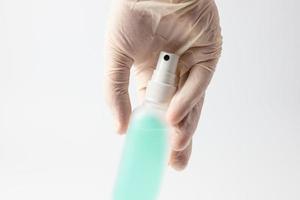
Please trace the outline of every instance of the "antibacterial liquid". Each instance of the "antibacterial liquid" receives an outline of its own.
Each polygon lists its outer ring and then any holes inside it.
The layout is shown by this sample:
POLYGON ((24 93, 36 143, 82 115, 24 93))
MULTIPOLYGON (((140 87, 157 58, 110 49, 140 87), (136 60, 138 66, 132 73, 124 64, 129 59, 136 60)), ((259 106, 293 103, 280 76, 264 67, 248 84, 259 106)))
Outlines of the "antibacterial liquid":
POLYGON ((158 196, 164 172, 167 165, 167 161, 169 154, 169 136, 168 127, 165 121, 165 114, 168 104, 176 89, 176 70, 178 59, 178 55, 162 52, 159 59, 156 69, 148 85, 146 93, 145 102, 137 109, 133 112, 127 134, 121 162, 113 194, 113 200, 156 200, 158 196))

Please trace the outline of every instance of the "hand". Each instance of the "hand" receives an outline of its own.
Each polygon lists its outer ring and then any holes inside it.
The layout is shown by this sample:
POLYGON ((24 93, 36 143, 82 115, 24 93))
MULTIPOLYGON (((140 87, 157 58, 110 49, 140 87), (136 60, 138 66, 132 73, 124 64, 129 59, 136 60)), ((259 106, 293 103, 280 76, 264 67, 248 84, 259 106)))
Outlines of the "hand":
POLYGON ((172 127, 172 152, 170 160, 170 164, 177 170, 183 169, 186 166, 190 156, 192 147, 192 137, 197 127, 204 99, 206 89, 211 79, 219 57, 221 52, 222 39, 220 30, 218 12, 214 0, 142 0, 138 1, 132 0, 118 0, 111 18, 107 35, 106 55, 107 63, 107 71, 105 83, 107 100, 114 114, 117 126, 118 133, 124 133, 127 129, 131 111, 130 99, 128 93, 129 75, 132 64, 138 87, 138 96, 141 101, 144 96, 148 80, 150 79, 159 55, 160 51, 175 53, 180 56, 179 65, 179 82, 178 89, 171 101, 167 113, 167 118, 172 127))

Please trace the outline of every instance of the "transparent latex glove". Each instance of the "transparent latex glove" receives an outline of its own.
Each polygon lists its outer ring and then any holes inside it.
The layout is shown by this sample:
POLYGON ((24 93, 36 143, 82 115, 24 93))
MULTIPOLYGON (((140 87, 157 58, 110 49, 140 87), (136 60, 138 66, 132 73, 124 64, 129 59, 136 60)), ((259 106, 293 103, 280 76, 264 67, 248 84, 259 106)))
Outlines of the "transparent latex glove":
POLYGON ((106 66, 105 95, 114 115, 118 132, 122 133, 126 132, 131 112, 131 108, 130 99, 128 94, 129 76, 130 70, 132 66, 137 82, 139 100, 143 100, 147 84, 154 70, 160 51, 175 53, 180 56, 178 68, 178 74, 179 80, 177 92, 171 101, 167 113, 167 118, 172 128, 172 151, 170 160, 170 164, 177 170, 183 169, 186 166, 190 156, 192 147, 192 137, 197 126, 201 111, 204 99, 205 91, 211 79, 219 57, 221 52, 222 37, 221 37, 218 12, 214 0, 117 0, 114 4, 114 9, 111 15, 107 36, 105 54, 106 52, 106 66))

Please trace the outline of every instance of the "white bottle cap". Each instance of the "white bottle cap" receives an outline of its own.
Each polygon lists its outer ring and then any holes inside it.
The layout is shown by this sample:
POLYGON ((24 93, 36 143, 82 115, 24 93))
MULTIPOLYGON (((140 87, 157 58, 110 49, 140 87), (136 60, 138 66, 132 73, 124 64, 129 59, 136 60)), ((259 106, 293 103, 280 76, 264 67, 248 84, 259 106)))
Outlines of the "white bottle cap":
POLYGON ((176 91, 176 82, 177 84, 176 76, 177 66, 179 57, 175 54, 165 52, 161 52, 158 61, 156 68, 153 73, 152 77, 148 84, 146 92, 146 100, 156 103, 161 104, 168 104, 176 91))

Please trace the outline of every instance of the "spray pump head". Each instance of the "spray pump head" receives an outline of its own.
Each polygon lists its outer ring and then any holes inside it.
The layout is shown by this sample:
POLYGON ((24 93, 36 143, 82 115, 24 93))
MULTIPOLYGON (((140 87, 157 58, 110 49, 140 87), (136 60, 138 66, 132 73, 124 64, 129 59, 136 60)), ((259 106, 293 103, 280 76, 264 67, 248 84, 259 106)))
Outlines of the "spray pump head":
POLYGON ((151 79, 148 83, 147 89, 146 92, 146 100, 159 104, 168 104, 175 93, 177 86, 177 79, 176 74, 179 57, 175 54, 165 52, 161 52, 159 57, 158 62, 154 71, 151 79))

